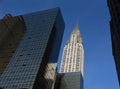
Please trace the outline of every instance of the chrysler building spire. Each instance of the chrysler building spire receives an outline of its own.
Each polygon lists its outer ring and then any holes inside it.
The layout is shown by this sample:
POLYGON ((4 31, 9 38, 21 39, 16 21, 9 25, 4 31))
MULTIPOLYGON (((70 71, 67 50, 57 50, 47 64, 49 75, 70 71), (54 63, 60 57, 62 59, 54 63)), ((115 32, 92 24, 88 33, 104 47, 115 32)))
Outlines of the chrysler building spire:
POLYGON ((78 25, 77 23, 76 25, 72 32, 71 33, 68 44, 66 45, 65 46, 63 52, 61 63, 60 68, 60 73, 66 74, 66 73, 70 75, 72 77, 68 77, 68 75, 66 79, 66 77, 64 77, 65 81, 69 81, 65 83, 67 84, 66 85, 70 87, 73 87, 71 88, 67 88, 70 89, 83 89, 83 85, 84 69, 84 51, 82 43, 82 37, 81 37, 78 25), (73 76, 78 78, 74 80, 74 78, 72 76, 72 74, 75 74, 75 76, 73 76), (76 75, 78 73, 81 75, 76 75), (72 85, 69 84, 73 83, 72 84, 72 85), (71 79, 73 78, 73 80, 71 79))
POLYGON ((73 28, 73 33, 77 33, 79 31, 79 27, 77 22, 76 25, 74 29, 73 28))
POLYGON ((78 23, 77 23, 70 36, 69 41, 70 42, 74 40, 73 36, 74 38, 75 36, 76 42, 82 43, 82 38, 81 37, 79 28, 78 23))
POLYGON ((72 34, 78 34, 80 37, 80 33, 78 24, 78 22, 72 32, 72 34))
POLYGON ((65 45, 64 49, 61 63, 60 72, 81 72, 82 76, 83 74, 84 60, 84 51, 82 43, 82 37, 81 39, 79 28, 77 23, 76 25, 72 32, 71 33, 68 44, 66 45, 65 45))

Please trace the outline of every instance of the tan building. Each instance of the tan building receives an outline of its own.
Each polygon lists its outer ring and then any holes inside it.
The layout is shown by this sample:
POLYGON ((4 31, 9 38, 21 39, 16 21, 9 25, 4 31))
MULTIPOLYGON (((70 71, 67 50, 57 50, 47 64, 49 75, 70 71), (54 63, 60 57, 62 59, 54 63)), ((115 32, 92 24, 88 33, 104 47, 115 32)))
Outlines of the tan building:
POLYGON ((0 21, 0 75, 2 74, 8 63, 9 63, 10 59, 14 53, 21 39, 22 38, 25 31, 25 29, 24 25, 22 21, 22 18, 19 16, 13 17, 9 14, 8 14, 1 20, 0 21))

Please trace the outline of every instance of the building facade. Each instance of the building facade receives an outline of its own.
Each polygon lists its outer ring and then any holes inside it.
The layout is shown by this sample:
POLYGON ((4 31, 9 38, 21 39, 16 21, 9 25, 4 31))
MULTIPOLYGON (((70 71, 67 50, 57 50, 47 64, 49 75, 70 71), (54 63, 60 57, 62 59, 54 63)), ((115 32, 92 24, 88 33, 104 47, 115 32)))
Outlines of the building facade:
POLYGON ((13 17, 9 14, 5 16, 4 19, 0 20, 0 77, 6 67, 10 60, 10 59, 14 53, 17 47, 17 46, 19 43, 24 34, 24 30, 25 32, 24 28, 25 28, 23 23, 22 22, 22 18, 21 20, 19 16, 13 17), (15 27, 19 27, 17 29, 17 31, 15 27))
POLYGON ((111 17, 110 26, 111 36, 112 44, 112 48, 113 54, 115 61, 117 71, 119 82, 120 85, 120 0, 108 0, 108 5, 111 17))
MULTIPOLYGON (((0 89, 51 89, 53 86, 54 76, 55 78, 56 65, 58 57, 62 39, 64 31, 64 22, 59 8, 56 8, 47 10, 44 11, 36 12, 28 14, 18 16, 18 17, 21 21, 23 27, 19 29, 24 31, 22 33, 22 35, 19 41, 20 41, 16 47, 14 53, 6 60, 10 60, 9 61, 4 68, 1 73, 0 78, 0 89)), ((13 26, 13 27, 16 31, 20 28, 17 26, 13 26)), ((20 34, 20 32, 18 32, 14 34, 20 34)), ((10 41, 13 43, 14 43, 14 41, 10 41)), ((16 39, 16 36, 13 38, 16 39)), ((2 58, 0 59, 1 61, 2 59, 2 58)), ((16 17, 11 17, 14 18, 16 17)), ((1 62, 0 64, 1 66, 1 62)))
POLYGON ((63 54, 60 67, 60 72, 61 74, 59 75, 62 75, 61 82, 61 89, 79 89, 83 89, 83 83, 84 67, 84 51, 82 43, 82 40, 78 26, 78 25, 77 23, 71 34, 67 45, 65 45, 63 52, 63 54), (67 88, 62 88, 65 87, 65 86, 66 85, 66 87, 67 88), (62 85, 64 84, 65 84, 65 85, 62 85))

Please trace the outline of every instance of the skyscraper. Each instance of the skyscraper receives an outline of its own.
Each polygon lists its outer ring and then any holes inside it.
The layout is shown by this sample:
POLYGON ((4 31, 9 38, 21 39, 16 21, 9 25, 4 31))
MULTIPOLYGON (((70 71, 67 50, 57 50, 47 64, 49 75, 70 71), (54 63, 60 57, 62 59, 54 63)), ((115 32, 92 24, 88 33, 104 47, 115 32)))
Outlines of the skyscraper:
POLYGON ((8 14, 3 18, 5 19, 0 20, 0 75, 1 75, 6 67, 10 60, 10 59, 14 53, 16 49, 18 44, 19 44, 20 41, 23 36, 25 30, 23 29, 25 28, 23 22, 22 24, 22 19, 19 18, 19 16, 13 17, 9 14, 8 14))
POLYGON ((78 26, 78 25, 77 23, 71 34, 67 45, 65 45, 63 52, 63 54, 60 67, 60 73, 61 73, 60 75, 62 76, 61 83, 61 89, 83 89, 83 77, 84 73, 83 75, 84 69, 84 51, 82 43, 82 40, 78 26))
POLYGON ((111 17, 110 26, 111 35, 112 43, 112 48, 113 54, 115 61, 117 71, 119 82, 120 85, 120 0, 108 0, 108 5, 110 12, 111 17))
MULTIPOLYGON (((10 17, 2 19, 5 26, 5 27, 1 29, 6 31, 11 29, 9 28, 5 29, 6 25, 7 22, 9 23, 7 26, 7 27, 11 26, 12 28, 11 27, 12 33, 10 30, 10 37, 13 36, 12 39, 18 39, 17 38, 17 37, 21 32, 21 36, 19 37, 18 38, 20 39, 18 43, 18 45, 14 43, 14 40, 13 41, 9 40, 5 40, 11 42, 11 44, 9 44, 6 42, 5 41, 3 45, 7 43, 10 46, 13 46, 13 47, 15 51, 13 52, 9 58, 6 58, 8 63, 7 62, 6 67, 2 68, 2 71, 0 77, 0 89, 51 89, 52 85, 53 85, 54 77, 56 69, 56 65, 58 57, 62 39, 63 34, 64 30, 64 22, 59 8, 55 8, 53 9, 46 10, 44 11, 36 12, 28 14, 17 16, 16 17, 8 16, 10 17), (16 20, 15 24, 11 25, 11 22, 13 22, 15 21, 10 18, 17 18, 17 22, 16 20), (18 31, 16 30, 20 30, 20 32, 15 32, 13 31, 18 31), (5 23, 5 19, 8 21, 5 23), (14 33, 16 35, 11 35, 14 33), (12 45, 17 45, 15 46, 12 45)), ((5 53, 3 52, 4 54, 0 54, 2 56, 4 56, 5 53)), ((0 60, 4 60, 2 59, 4 58, 0 57, 0 60)), ((1 62, 0 65, 3 63, 5 62, 1 62)), ((3 26, 1 25, 0 25, 1 28, 3 26)), ((5 38, 6 34, 5 36, 2 38, 5 38)), ((7 47, 8 49, 11 47, 7 47)))

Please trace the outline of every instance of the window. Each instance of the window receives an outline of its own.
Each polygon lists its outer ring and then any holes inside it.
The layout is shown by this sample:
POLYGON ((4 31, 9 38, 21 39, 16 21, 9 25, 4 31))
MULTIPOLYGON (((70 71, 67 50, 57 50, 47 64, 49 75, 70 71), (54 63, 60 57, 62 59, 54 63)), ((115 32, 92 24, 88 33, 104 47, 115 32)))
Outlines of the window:
POLYGON ((24 55, 19 55, 22 56, 24 55))
POLYGON ((28 37, 28 39, 31 39, 31 37, 28 37))
POLYGON ((21 65, 24 66, 26 66, 26 64, 21 65))

